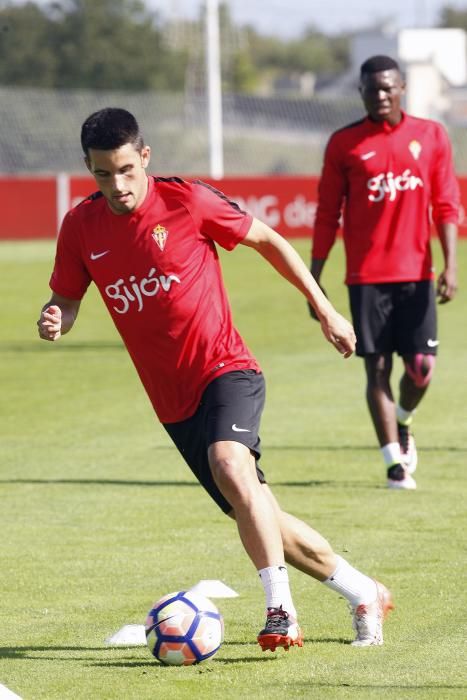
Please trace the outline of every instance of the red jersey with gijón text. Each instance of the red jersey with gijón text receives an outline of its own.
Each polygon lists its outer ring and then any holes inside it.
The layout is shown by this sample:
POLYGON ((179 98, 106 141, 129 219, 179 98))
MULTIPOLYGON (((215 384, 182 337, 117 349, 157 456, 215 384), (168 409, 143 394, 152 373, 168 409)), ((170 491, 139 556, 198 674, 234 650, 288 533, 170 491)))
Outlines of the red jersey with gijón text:
POLYGON ((402 119, 394 128, 385 122, 376 123, 367 118, 334 132, 327 145, 319 187, 319 198, 313 238, 312 254, 315 259, 326 259, 334 242, 341 214, 343 212, 343 231, 346 256, 346 284, 356 284, 416 281, 433 278, 434 274, 430 244, 430 213, 435 224, 458 222, 459 190, 453 167, 450 143, 445 129, 438 122, 413 117, 403 113, 402 119))
POLYGON ((253 219, 220 193, 199 181, 190 183, 178 178, 150 178, 147 195, 141 206, 129 214, 117 215, 112 212, 101 193, 95 193, 69 212, 65 218, 59 235, 54 269, 50 281, 50 288, 59 295, 76 300, 83 297, 91 281, 95 283, 127 348, 160 421, 166 423, 182 421, 195 412, 204 389, 211 380, 226 372, 241 369, 261 369, 233 325, 231 311, 223 282, 215 242, 230 251, 248 234, 253 219))

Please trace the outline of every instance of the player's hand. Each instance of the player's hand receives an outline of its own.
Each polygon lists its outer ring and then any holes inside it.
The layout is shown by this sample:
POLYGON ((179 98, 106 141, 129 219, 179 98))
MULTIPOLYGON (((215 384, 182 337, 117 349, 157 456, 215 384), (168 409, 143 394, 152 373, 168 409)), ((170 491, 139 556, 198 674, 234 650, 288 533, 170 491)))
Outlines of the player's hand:
MULTIPOLYGON (((312 319, 318 321, 320 320, 316 313, 316 312, 313 307, 309 301, 307 301, 308 310, 310 315, 312 319)), ((328 296, 325 289, 318 283, 320 288, 323 293, 326 297, 328 296)))
POLYGON ((332 314, 321 319, 321 327, 324 334, 328 341, 333 344, 336 349, 346 358, 350 357, 355 350, 356 344, 356 336, 352 325, 342 316, 334 310, 332 314))
POLYGON ((455 272, 447 268, 439 275, 437 282, 437 287, 436 292, 439 303, 442 304, 446 303, 453 299, 457 291, 457 276, 455 272))
POLYGON ((39 335, 43 340, 54 341, 61 337, 62 315, 61 309, 58 306, 52 305, 43 310, 37 323, 38 327, 39 335))

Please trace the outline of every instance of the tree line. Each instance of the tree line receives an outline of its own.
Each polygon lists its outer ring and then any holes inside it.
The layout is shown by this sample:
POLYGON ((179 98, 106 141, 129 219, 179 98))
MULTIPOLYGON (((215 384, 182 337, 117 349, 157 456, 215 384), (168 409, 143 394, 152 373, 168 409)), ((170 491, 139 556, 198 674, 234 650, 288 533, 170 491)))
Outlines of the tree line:
MULTIPOLYGON (((0 0, 0 85, 43 88, 149 90, 181 91, 187 86, 198 89, 204 79, 204 24, 202 16, 193 21, 167 22, 156 12, 149 10, 143 0, 62 0, 39 5, 31 1, 19 5, 0 0)), ((226 90, 236 92, 254 92, 281 74, 302 74, 308 72, 322 77, 339 73, 349 65, 349 34, 327 36, 312 25, 304 29, 301 38, 286 41, 277 37, 259 35, 252 27, 237 27, 232 20, 227 2, 220 4, 220 22, 223 84, 226 90)), ((467 28, 467 13, 447 6, 442 11, 439 26, 467 28)))

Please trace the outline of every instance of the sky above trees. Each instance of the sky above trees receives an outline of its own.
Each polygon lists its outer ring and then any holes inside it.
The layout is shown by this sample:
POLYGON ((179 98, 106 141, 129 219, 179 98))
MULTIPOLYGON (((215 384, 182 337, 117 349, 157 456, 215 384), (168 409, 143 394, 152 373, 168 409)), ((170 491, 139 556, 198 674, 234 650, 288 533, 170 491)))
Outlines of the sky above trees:
MULTIPOLYGON (((312 25, 323 32, 333 34, 364 28, 385 20, 392 20, 397 28, 414 27, 428 27, 438 25, 443 7, 449 7, 453 10, 466 11, 467 0, 392 0, 385 2, 372 0, 228 0, 232 17, 239 24, 250 24, 257 32, 275 35, 288 39, 299 37, 306 27, 312 25)), ((145 0, 146 5, 152 10, 161 12, 165 17, 198 18, 204 0, 145 0)), ((3 4, 22 4, 27 0, 3 0, 3 4)), ((36 5, 49 5, 51 0, 34 0, 36 5)))
MULTIPOLYGON (((328 33, 338 33, 364 27, 386 19, 391 19, 399 28, 416 26, 427 27, 436 25, 439 21, 441 10, 446 6, 459 10, 466 10, 466 0, 392 0, 388 3, 370 0, 304 0, 228 0, 233 19, 240 24, 251 24, 258 32, 276 34, 288 38, 299 36, 305 27, 311 24, 328 33)), ((198 16, 203 0, 147 0, 148 6, 165 14, 194 17, 198 16)))

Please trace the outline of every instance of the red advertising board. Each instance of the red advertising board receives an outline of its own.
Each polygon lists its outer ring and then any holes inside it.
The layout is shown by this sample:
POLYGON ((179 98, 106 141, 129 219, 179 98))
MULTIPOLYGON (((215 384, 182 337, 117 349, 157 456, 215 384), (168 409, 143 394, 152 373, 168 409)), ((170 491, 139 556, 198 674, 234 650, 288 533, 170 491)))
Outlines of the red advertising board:
POLYGON ((57 227, 56 182, 54 177, 41 178, 25 177, 0 177, 0 200, 2 204, 2 211, 0 219, 0 239, 11 239, 48 238, 55 235, 57 227))
POLYGON ((230 198, 237 202, 241 208, 248 211, 288 238, 311 236, 316 212, 318 177, 297 177, 286 176, 270 178, 224 178, 221 182, 207 179, 205 181, 221 190, 230 198))
MULTIPOLYGON (((0 177, 0 194, 2 205, 2 216, 0 220, 0 239, 19 239, 52 238, 56 236, 61 219, 66 211, 96 189, 94 181, 91 177, 81 176, 61 177, 0 177)), ((218 181, 202 179, 222 191, 241 206, 288 238, 311 236, 317 204, 318 176, 277 176, 273 177, 229 177, 218 181)), ((461 208, 459 230, 460 236, 467 236, 467 177, 460 177, 459 181, 461 189, 461 208)))

